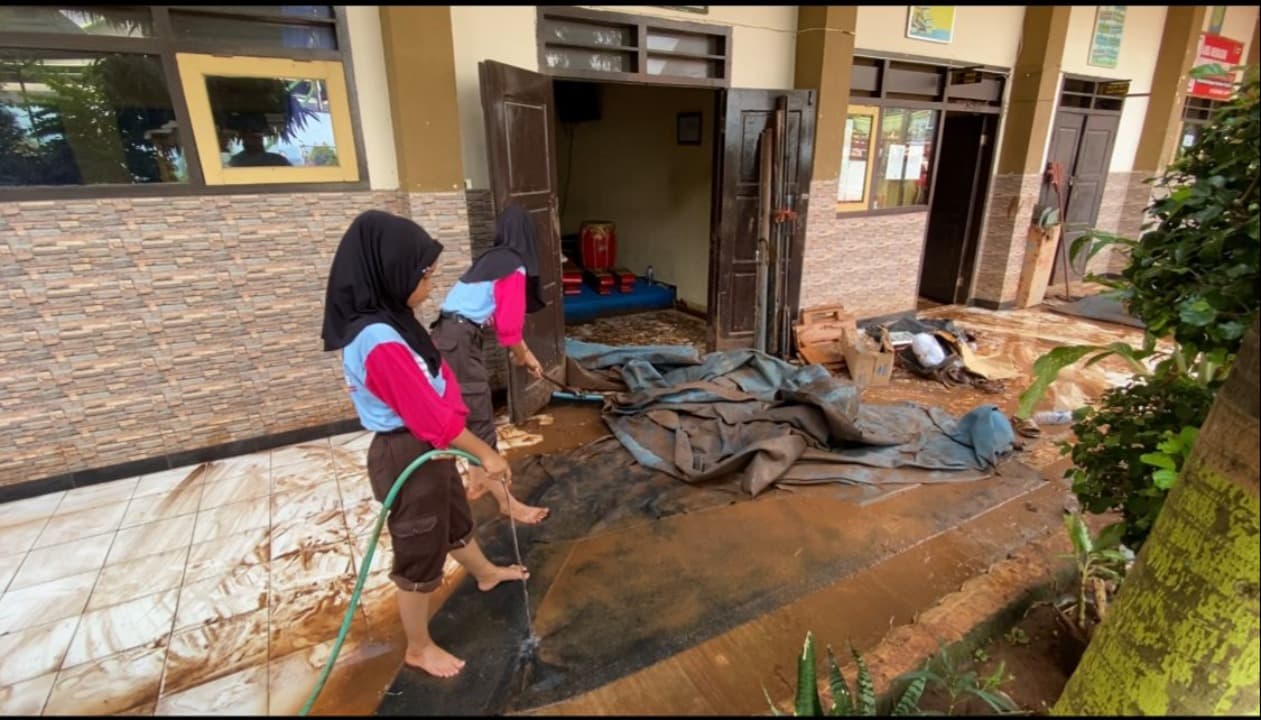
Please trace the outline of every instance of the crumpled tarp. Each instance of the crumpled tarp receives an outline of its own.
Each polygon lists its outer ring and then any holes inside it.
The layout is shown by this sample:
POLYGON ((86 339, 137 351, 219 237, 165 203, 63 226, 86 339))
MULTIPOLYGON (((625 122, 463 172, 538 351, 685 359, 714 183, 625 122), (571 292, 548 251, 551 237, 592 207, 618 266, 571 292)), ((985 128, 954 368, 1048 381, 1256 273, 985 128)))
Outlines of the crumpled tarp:
MULTIPOLYGON (((879 468, 912 468, 947 471, 991 471, 998 457, 1011 449, 1012 431, 1004 415, 991 405, 978 407, 960 421, 941 409, 910 403, 875 405, 861 403, 857 388, 817 365, 795 366, 754 349, 715 352, 700 358, 692 348, 662 347, 616 347, 566 340, 570 366, 581 370, 569 376, 570 385, 584 389, 626 388, 606 400, 603 416, 612 433, 639 463, 693 484, 733 475, 745 491, 755 496, 776 483, 880 483, 884 478, 879 468)), ((942 473, 932 473, 937 482, 945 479, 942 473)), ((897 482, 898 473, 889 473, 889 481, 897 482)))

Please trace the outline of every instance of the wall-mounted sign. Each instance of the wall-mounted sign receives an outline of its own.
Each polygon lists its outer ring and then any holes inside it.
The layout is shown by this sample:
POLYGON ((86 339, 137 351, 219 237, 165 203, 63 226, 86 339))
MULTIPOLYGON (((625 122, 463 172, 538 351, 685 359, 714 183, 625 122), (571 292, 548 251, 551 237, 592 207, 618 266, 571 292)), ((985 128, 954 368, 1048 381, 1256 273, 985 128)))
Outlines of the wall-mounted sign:
POLYGON ((907 38, 943 43, 950 43, 952 39, 955 16, 955 6, 908 6, 908 20, 906 34, 907 38))
MULTIPOLYGON (((1207 33, 1202 33, 1194 67, 1216 64, 1228 69, 1238 65, 1242 57, 1243 46, 1241 42, 1223 36, 1207 33)), ((1234 73, 1194 78, 1189 81, 1187 94, 1194 97, 1216 100, 1229 100, 1233 93, 1234 73)))
POLYGON ((1130 86, 1130 80, 1117 80, 1115 81, 1106 81, 1098 83, 1096 87, 1096 94, 1104 96, 1115 97, 1125 97, 1128 93, 1130 86))
POLYGON ((1122 37, 1126 6, 1097 6, 1095 24, 1087 64, 1095 67, 1116 68, 1118 60, 1122 37))
POLYGON ((950 85, 963 85, 980 83, 982 79, 982 72, 978 69, 959 69, 951 71, 950 80, 950 85))

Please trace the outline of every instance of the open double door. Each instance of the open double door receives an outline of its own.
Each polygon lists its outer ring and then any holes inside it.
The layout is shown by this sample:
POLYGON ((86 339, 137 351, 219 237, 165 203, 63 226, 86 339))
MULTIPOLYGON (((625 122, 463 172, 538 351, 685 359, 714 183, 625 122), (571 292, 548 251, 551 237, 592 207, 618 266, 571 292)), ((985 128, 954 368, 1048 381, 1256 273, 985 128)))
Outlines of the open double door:
MULTIPOLYGON (((785 329, 798 305, 807 204, 812 162, 815 114, 814 91, 728 89, 719 91, 720 136, 715 144, 714 203, 711 222, 710 301, 710 346, 718 350, 753 346, 759 323, 756 308, 765 308, 765 327, 785 329), (768 150, 775 154, 769 164, 779 169, 773 208, 759 201, 763 131, 770 127, 780 128, 768 150), (759 255, 759 239, 768 236, 762 216, 771 216, 771 238, 778 238, 779 246, 765 245, 759 255), (759 283, 759 260, 763 263, 767 283, 759 283), (767 289, 758 302, 759 285, 767 289)), ((480 62, 479 75, 495 214, 511 203, 520 205, 533 219, 537 235, 542 293, 549 307, 527 317, 524 338, 550 377, 562 380, 565 366, 560 228, 558 208, 553 77, 492 61, 480 62)), ((518 424, 542 409, 548 401, 554 386, 510 365, 508 391, 511 421, 518 424)), ((786 343, 775 345, 785 354, 790 349, 786 343)))

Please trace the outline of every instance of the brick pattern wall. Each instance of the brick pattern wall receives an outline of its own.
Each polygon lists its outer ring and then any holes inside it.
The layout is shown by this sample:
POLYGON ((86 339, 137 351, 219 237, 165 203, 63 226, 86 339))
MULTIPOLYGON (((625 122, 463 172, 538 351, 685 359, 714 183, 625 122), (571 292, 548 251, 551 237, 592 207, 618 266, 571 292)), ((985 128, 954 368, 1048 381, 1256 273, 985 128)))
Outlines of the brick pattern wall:
POLYGON ((1002 304, 1014 302, 1024 259, 1026 238, 1034 207, 1038 200, 1041 179, 1040 175, 999 174, 993 179, 987 213, 982 231, 972 297, 976 300, 1002 304))
MULTIPOLYGON (((0 432, 5 440, 0 460, 0 486, 353 418, 335 353, 323 353, 320 337, 324 293, 331 257, 348 223, 362 210, 378 208, 413 217, 446 246, 434 293, 436 300, 470 258, 467 208, 464 192, 419 194, 352 192, 17 202, 0 204, 0 270, 5 284, 0 299, 0 432)), ((429 301, 421 315, 432 318, 437 300, 429 301)))
MULTIPOLYGON (((1151 186, 1142 182, 1149 174, 1138 172, 1109 173, 1104 189, 1095 227, 1103 231, 1131 238, 1139 237, 1144 218, 1144 213, 1150 198, 1151 186)), ((1089 271, 1095 273, 1118 272, 1128 264, 1127 253, 1121 248, 1114 246, 1097 254, 1087 266, 1089 271)))
POLYGON ((808 211, 801 295, 801 307, 840 303, 861 318, 873 317, 915 309, 921 257, 925 236, 928 212, 917 212, 857 217, 838 217, 835 210, 836 180, 811 182, 811 203, 808 211))

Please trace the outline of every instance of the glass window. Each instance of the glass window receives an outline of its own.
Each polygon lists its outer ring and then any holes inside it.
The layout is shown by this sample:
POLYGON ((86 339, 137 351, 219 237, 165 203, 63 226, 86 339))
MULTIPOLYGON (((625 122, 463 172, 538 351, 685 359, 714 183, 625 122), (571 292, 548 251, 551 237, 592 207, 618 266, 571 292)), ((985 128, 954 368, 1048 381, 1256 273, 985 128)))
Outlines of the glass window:
POLYGON ((343 67, 337 61, 297 61, 279 58, 229 57, 177 53, 177 60, 199 153, 200 165, 207 184, 351 182, 359 180, 343 67))
POLYGON ((933 157, 938 110, 885 107, 879 122, 879 149, 876 159, 873 184, 874 194, 872 209, 878 209, 927 205, 932 174, 931 162, 933 157))
POLYGON ((222 167, 298 166, 337 166, 338 160, 326 83, 321 80, 207 76, 206 86, 219 145, 219 156, 222 167))
POLYGON ((171 13, 171 21, 177 37, 182 40, 209 41, 219 41, 227 47, 242 47, 333 50, 337 48, 335 33, 332 25, 295 25, 262 21, 179 13, 174 8, 171 13))
POLYGON ((0 185, 65 185, 187 182, 187 175, 180 133, 159 58, 150 55, 74 53, 52 51, 0 50, 0 185))
POLYGON ((866 209, 868 183, 870 178, 870 162, 873 145, 873 130, 879 114, 878 108, 873 107, 851 106, 848 111, 843 134, 843 142, 841 166, 838 182, 837 202, 842 205, 857 204, 852 206, 838 208, 842 210, 861 210, 866 209))
POLYGON ((23 32, 56 33, 72 35, 94 35, 128 37, 147 37, 152 35, 152 20, 147 8, 116 8, 105 6, 56 7, 48 6, 9 5, 0 7, 0 30, 7 32, 23 32))

